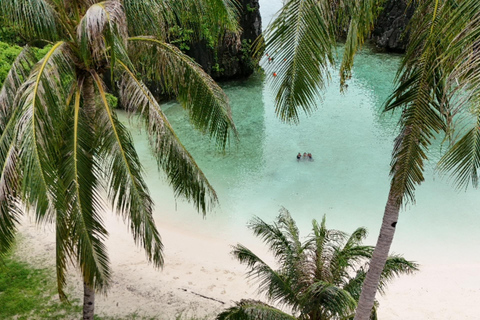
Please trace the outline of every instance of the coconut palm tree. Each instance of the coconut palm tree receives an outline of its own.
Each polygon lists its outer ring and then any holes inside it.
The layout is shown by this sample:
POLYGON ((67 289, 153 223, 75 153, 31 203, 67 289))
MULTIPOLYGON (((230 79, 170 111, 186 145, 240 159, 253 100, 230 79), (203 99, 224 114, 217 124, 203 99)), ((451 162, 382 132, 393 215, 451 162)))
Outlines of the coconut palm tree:
MULTIPOLYGON (((351 319, 355 310, 364 278, 368 269, 368 261, 371 257, 374 247, 361 245, 367 234, 366 228, 358 228, 350 235, 338 230, 327 229, 325 215, 319 225, 316 220, 312 220, 312 233, 302 242, 296 223, 286 209, 282 209, 274 224, 268 224, 259 218, 255 218, 248 224, 254 234, 263 240, 275 258, 278 269, 271 267, 261 258, 243 245, 239 244, 234 247, 233 254, 238 260, 249 268, 248 277, 259 282, 259 292, 264 293, 270 301, 290 310, 295 316, 290 315, 278 309, 259 301, 251 300, 243 300, 217 316, 217 320, 254 319, 306 319, 310 320, 351 319)), ((388 281, 402 274, 409 274, 417 270, 417 265, 399 256, 390 256, 382 273, 380 291, 384 292, 388 281)), ((375 308, 370 319, 377 319, 375 308)))
POLYGON ((168 27, 176 23, 203 24, 210 37, 220 38, 223 31, 236 31, 236 9, 229 0, 191 0, 179 1, 157 0, 110 0, 106 1, 86 0, 1 0, 0 14, 28 39, 37 42, 41 40, 51 45, 45 56, 38 62, 27 46, 18 57, 0 91, 0 254, 5 253, 11 246, 20 217, 25 211, 32 210, 38 223, 54 222, 56 232, 56 268, 58 292, 61 299, 65 298, 66 269, 70 260, 80 268, 84 283, 84 319, 93 319, 95 291, 106 292, 111 278, 108 255, 104 242, 108 234, 103 222, 103 212, 110 207, 128 224, 136 243, 144 248, 148 260, 158 267, 163 266, 162 243, 153 218, 153 203, 143 177, 143 171, 128 130, 118 119, 116 112, 108 102, 105 78, 118 85, 118 95, 121 105, 145 125, 151 147, 160 168, 164 170, 177 196, 183 196, 204 214, 218 200, 215 191, 175 134, 160 106, 143 81, 155 80, 165 93, 176 95, 198 129, 214 138, 220 147, 225 147, 231 131, 235 131, 227 98, 220 88, 197 64, 175 47, 166 42, 168 27))
MULTIPOLYGON (((410 35, 406 52, 397 74, 396 88, 385 106, 385 110, 403 109, 400 124, 400 133, 395 141, 391 166, 391 184, 379 237, 370 264, 356 312, 355 320, 368 320, 374 305, 375 296, 388 255, 402 205, 409 201, 414 202, 415 187, 424 180, 423 171, 429 147, 438 132, 447 132, 447 139, 453 136, 457 115, 465 114, 462 110, 473 109, 476 120, 468 123, 471 128, 447 153, 440 163, 440 168, 445 171, 453 170, 459 184, 466 185, 471 178, 473 185, 478 183, 477 170, 480 165, 478 103, 479 92, 478 73, 479 62, 478 47, 480 8, 478 1, 419 0, 411 3, 417 7, 408 27, 410 35)), ((328 81, 334 60, 337 37, 346 37, 343 56, 340 67, 341 90, 345 89, 345 84, 351 75, 354 55, 367 38, 384 0, 327 1, 301 0, 289 0, 265 33, 267 52, 274 52, 277 60, 285 62, 276 69, 276 77, 271 77, 271 66, 267 65, 267 72, 276 93, 276 112, 283 121, 298 122, 299 111, 313 112, 317 98, 328 81)))

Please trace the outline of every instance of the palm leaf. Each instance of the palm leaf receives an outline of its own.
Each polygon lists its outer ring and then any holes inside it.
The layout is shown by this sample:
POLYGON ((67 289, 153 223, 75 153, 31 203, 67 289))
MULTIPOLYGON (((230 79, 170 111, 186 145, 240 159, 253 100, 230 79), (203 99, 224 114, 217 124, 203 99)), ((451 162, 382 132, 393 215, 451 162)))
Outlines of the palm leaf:
POLYGON ((438 40, 443 21, 443 14, 447 15, 449 11, 445 6, 431 8, 429 1, 419 9, 412 21, 417 23, 414 31, 411 35, 412 39, 407 52, 403 60, 401 70, 397 76, 399 80, 398 86, 386 104, 386 110, 391 110, 399 106, 404 106, 401 121, 402 129, 395 142, 391 165, 392 189, 398 202, 406 200, 414 201, 414 194, 415 186, 424 180, 423 172, 424 162, 427 158, 427 151, 436 132, 446 131, 448 114, 443 108, 442 100, 445 92, 438 92, 439 83, 444 70, 437 57, 443 46, 443 42, 438 40))
POLYGON ((403 274, 412 274, 419 270, 418 266, 415 262, 409 261, 398 255, 390 255, 387 260, 384 268, 382 272, 378 289, 381 295, 385 294, 387 283, 403 274))
POLYGON ((309 250, 312 257, 309 268, 312 275, 312 280, 324 280, 333 278, 332 269, 328 266, 331 264, 331 260, 337 250, 338 246, 343 242, 347 235, 343 232, 336 230, 327 229, 326 224, 326 216, 323 216, 320 226, 316 220, 312 220, 312 228, 313 234, 307 239, 307 243, 309 243, 309 250))
POLYGON ((298 304, 297 293, 292 286, 292 280, 280 272, 276 271, 250 250, 239 243, 238 245, 234 247, 232 253, 239 262, 243 264, 246 264, 249 269, 247 276, 258 281, 259 292, 265 293, 270 300, 286 305, 289 305, 294 308, 300 305, 298 304))
POLYGON ((364 43, 373 28, 381 8, 385 0, 358 0, 354 1, 347 1, 342 3, 347 4, 347 8, 343 8, 343 14, 350 18, 347 36, 344 48, 344 53, 340 69, 341 90, 345 87, 346 80, 351 79, 351 72, 353 65, 354 56, 364 43))
POLYGON ((169 1, 149 0, 140 1, 134 0, 124 0, 123 2, 127 19, 128 31, 129 36, 149 35, 154 36, 162 40, 166 40, 168 28, 169 25, 174 23, 175 19, 175 15, 169 1))
POLYGON ((348 291, 342 289, 328 282, 321 281, 317 281, 309 287, 307 292, 302 295, 302 314, 319 313, 331 317, 343 318, 351 314, 355 310, 357 303, 355 299, 350 295, 348 291))
POLYGON ((16 226, 19 222, 19 219, 23 212, 19 207, 18 191, 19 179, 18 165, 19 161, 17 151, 15 145, 11 143, 5 155, 3 147, 0 149, 1 155, 1 170, 2 168, 0 179, 0 261, 9 250, 13 244, 16 231, 16 226))
POLYGON ((22 50, 13 63, 5 79, 0 91, 0 130, 3 132, 10 117, 13 112, 15 106, 14 101, 18 90, 23 82, 27 79, 31 69, 37 61, 37 60, 30 46, 25 46, 22 50))
POLYGON ((164 91, 175 95, 182 105, 189 113, 192 123, 200 130, 209 134, 222 148, 226 146, 231 129, 236 134, 236 130, 232 118, 228 98, 220 87, 202 70, 200 66, 174 46, 152 38, 144 37, 137 37, 128 39, 135 42, 135 54, 137 70, 148 77, 160 82, 164 91))
POLYGON ((162 253, 163 247, 159 234, 152 216, 153 204, 142 176, 142 169, 130 135, 126 129, 118 120, 107 102, 102 82, 97 74, 93 74, 94 81, 100 95, 102 107, 96 113, 97 134, 98 156, 105 171, 105 178, 109 180, 106 186, 109 199, 115 204, 117 210, 129 224, 136 243, 143 246, 148 259, 157 267, 163 266, 163 257, 162 253))
POLYGON ((149 141, 160 168, 165 171, 169 180, 173 187, 176 196, 183 196, 188 200, 193 201, 197 209, 201 211, 205 214, 208 208, 217 202, 217 197, 214 190, 192 157, 181 143, 176 135, 158 103, 146 86, 134 76, 132 72, 123 62, 119 61, 125 71, 120 88, 120 97, 122 105, 128 110, 138 112, 143 120, 148 131, 149 137, 149 141))
POLYGON ((20 161, 17 148, 15 144, 15 124, 18 119, 18 108, 15 107, 15 97, 23 81, 27 79, 28 75, 36 60, 29 46, 26 46, 15 60, 6 78, 0 91, 0 165, 1 169, 0 176, 0 259, 7 252, 13 243, 16 229, 16 225, 22 212, 18 207, 19 203, 19 167, 20 161))
POLYGON ((455 178, 455 184, 459 187, 467 188, 470 182, 471 182, 474 187, 478 187, 478 169, 480 165, 480 110, 477 105, 474 111, 476 115, 476 121, 472 124, 470 129, 466 131, 462 138, 457 141, 446 153, 440 160, 438 164, 440 171, 444 172, 451 171, 455 178))
POLYGON ((332 276, 331 282, 339 286, 343 286, 349 279, 352 272, 364 261, 371 258, 374 247, 361 245, 362 240, 366 238, 367 232, 365 228, 359 228, 355 230, 342 247, 336 247, 333 255, 330 260, 330 268, 332 276))
POLYGON ((162 41, 166 41, 169 27, 177 25, 194 32, 194 39, 197 40, 203 37, 213 41, 217 44, 224 32, 237 32, 239 28, 238 23, 238 4, 236 0, 188 0, 184 1, 160 0, 148 0, 144 1, 128 0, 123 0, 124 5, 128 22, 129 34, 132 36, 138 36, 143 35, 154 36, 162 41))
MULTIPOLYGON (((102 67, 103 60, 108 57, 107 50, 108 47, 113 47, 115 37, 126 40, 127 36, 127 28, 125 23, 126 19, 122 4, 121 2, 114 0, 110 0, 101 3, 97 3, 89 7, 79 23, 77 29, 77 41, 79 44, 80 54, 86 67, 90 67, 93 64, 97 69, 102 67)), ((112 49, 112 55, 116 52, 112 49)))
POLYGON ((236 303, 236 305, 232 307, 217 315, 216 320, 296 320, 297 318, 290 315, 284 312, 266 304, 262 302, 253 300, 242 300, 236 303))
POLYGON ((109 261, 106 248, 104 242, 108 234, 104 226, 101 215, 105 210, 101 199, 99 178, 101 174, 98 162, 93 156, 96 147, 92 113, 90 109, 93 87, 92 80, 80 78, 76 88, 73 108, 67 109, 66 123, 73 124, 63 129, 65 142, 62 155, 69 154, 60 163, 61 182, 65 185, 64 198, 68 204, 66 212, 57 208, 57 252, 64 255, 56 258, 63 261, 58 261, 57 270, 57 282, 63 280, 61 272, 69 257, 75 257, 82 273, 83 281, 93 288, 106 292, 110 278, 109 261), (83 106, 81 102, 81 96, 83 96, 83 106))
MULTIPOLYGON (((288 234, 281 229, 280 222, 282 216, 282 212, 277 218, 277 222, 273 224, 268 224, 258 217, 254 217, 248 224, 248 227, 253 231, 254 235, 260 238, 263 242, 269 246, 269 250, 271 251, 279 264, 284 268, 290 270, 290 274, 295 274, 295 269, 301 259, 301 253, 296 250, 298 248, 297 244, 291 241, 288 234)), ((283 212, 283 216, 288 213, 283 212)))
POLYGON ((334 18, 331 1, 301 0, 291 0, 284 5, 278 16, 265 33, 265 44, 268 55, 274 59, 273 63, 266 64, 265 68, 267 75, 267 80, 271 85, 276 95, 275 100, 276 113, 282 121, 298 123, 299 119, 298 109, 302 109, 307 115, 316 109, 316 99, 324 88, 329 78, 329 66, 334 63, 334 52, 336 44, 334 25, 334 18))
POLYGON ((58 179, 58 172, 54 165, 58 160, 59 149, 62 139, 61 132, 54 129, 60 126, 62 120, 62 113, 65 108, 66 94, 64 90, 65 82, 73 78, 74 69, 68 46, 62 42, 58 42, 53 46, 42 60, 35 66, 30 75, 19 90, 18 95, 18 104, 20 109, 16 127, 20 155, 23 170, 22 197, 26 202, 35 208, 37 221, 52 220, 54 205, 57 197, 62 195, 56 194, 55 190, 58 179))
POLYGON ((30 39, 41 39, 51 41, 56 41, 61 37, 63 30, 59 23, 57 14, 51 4, 46 0, 2 0, 0 3, 0 14, 24 35, 30 39))

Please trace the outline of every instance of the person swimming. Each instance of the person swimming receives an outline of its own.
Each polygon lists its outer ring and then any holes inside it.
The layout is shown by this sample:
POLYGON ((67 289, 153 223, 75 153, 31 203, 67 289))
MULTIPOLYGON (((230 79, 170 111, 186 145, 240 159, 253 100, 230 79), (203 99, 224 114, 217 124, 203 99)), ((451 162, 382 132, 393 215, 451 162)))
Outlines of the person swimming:
POLYGON ((302 156, 300 152, 297 154, 297 160, 300 160, 302 156))
POLYGON ((309 152, 307 156, 310 161, 313 161, 313 158, 311 152, 310 154, 309 152))

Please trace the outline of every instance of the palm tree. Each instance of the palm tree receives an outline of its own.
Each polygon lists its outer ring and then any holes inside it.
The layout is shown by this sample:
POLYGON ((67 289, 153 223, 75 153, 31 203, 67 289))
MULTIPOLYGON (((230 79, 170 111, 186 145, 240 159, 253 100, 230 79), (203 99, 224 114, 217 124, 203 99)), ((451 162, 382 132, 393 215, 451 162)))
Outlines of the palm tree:
POLYGON ((192 60, 166 41, 168 27, 176 23, 203 24, 211 37, 219 38, 225 30, 234 32, 236 12, 232 2, 225 0, 189 0, 181 1, 155 0, 138 1, 134 0, 82 1, 52 0, 1 0, 0 14, 28 39, 50 43, 50 49, 40 61, 36 61, 29 46, 18 56, 3 85, 0 96, 0 256, 11 247, 20 215, 33 209, 37 223, 54 222, 56 230, 56 268, 58 292, 61 299, 65 299, 66 270, 68 262, 75 262, 80 268, 84 283, 84 319, 93 319, 95 291, 106 292, 111 278, 108 256, 104 242, 108 235, 101 215, 110 205, 130 227, 135 242, 144 248, 148 260, 158 267, 163 266, 162 243, 152 215, 153 203, 143 178, 143 171, 129 133, 107 101, 107 90, 102 79, 107 77, 118 86, 118 96, 123 107, 144 123, 152 150, 160 168, 164 170, 177 196, 183 196, 204 214, 218 200, 215 191, 177 137, 158 103, 145 85, 143 80, 156 80, 166 94, 175 94, 197 128, 213 137, 221 148, 225 147, 231 131, 235 132, 227 97, 216 83, 192 60))
MULTIPOLYGON (((445 171, 453 170, 460 185, 467 185, 469 180, 476 186, 478 181, 477 169, 480 165, 479 102, 479 65, 478 44, 480 13, 479 1, 420 0, 412 2, 417 8, 408 28, 410 36, 406 52, 397 74, 395 89, 384 110, 403 109, 400 121, 401 130, 395 141, 391 165, 391 184, 380 232, 356 311, 355 320, 367 320, 370 316, 376 294, 394 235, 401 206, 409 201, 414 202, 415 187, 424 180, 423 170, 429 147, 438 132, 447 132, 447 138, 454 137, 455 117, 472 108, 476 120, 467 124, 472 128, 452 146, 440 163, 440 168, 445 171)), ((351 75, 354 55, 364 42, 370 32, 384 0, 327 1, 301 0, 289 0, 265 34, 265 45, 268 51, 275 52, 277 60, 285 60, 270 82, 276 92, 276 112, 283 121, 298 122, 299 109, 309 113, 315 109, 315 98, 320 95, 329 78, 338 38, 346 35, 343 58, 340 66, 341 90, 345 89, 345 84, 351 75)), ((267 64, 267 76, 272 73, 267 64)))
MULTIPOLYGON (((338 230, 327 229, 325 215, 319 225, 316 220, 312 220, 312 233, 302 242, 295 222, 287 210, 282 209, 274 224, 268 224, 259 218, 255 218, 248 224, 254 234, 265 242, 275 258, 278 269, 272 268, 257 255, 241 244, 236 245, 233 250, 234 256, 249 268, 248 277, 258 281, 260 292, 265 294, 270 301, 290 310, 297 316, 292 316, 278 309, 259 301, 251 300, 243 300, 217 316, 217 320, 254 319, 298 319, 307 320, 351 319, 355 310, 364 278, 369 267, 368 263, 374 248, 370 246, 361 245, 367 234, 366 228, 358 228, 350 235, 338 230)), ((399 256, 390 256, 382 273, 381 278, 380 292, 384 292, 388 281, 402 274, 409 274, 417 270, 417 265, 399 256)), ((375 308, 370 319, 377 319, 375 308)))

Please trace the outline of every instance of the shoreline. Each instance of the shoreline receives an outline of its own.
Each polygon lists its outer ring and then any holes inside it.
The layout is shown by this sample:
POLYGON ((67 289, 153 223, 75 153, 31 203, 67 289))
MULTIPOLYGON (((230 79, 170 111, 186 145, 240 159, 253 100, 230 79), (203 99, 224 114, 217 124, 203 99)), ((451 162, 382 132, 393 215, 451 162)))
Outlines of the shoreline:
MULTIPOLYGON (((256 284, 252 281, 247 281, 245 277, 245 267, 235 260, 230 254, 231 245, 238 242, 245 244, 263 257, 268 254, 259 239, 254 245, 253 239, 228 239, 181 231, 180 226, 156 222, 164 244, 165 264, 163 270, 156 270, 146 259, 142 249, 135 246, 127 227, 119 217, 109 213, 104 216, 107 229, 110 234, 106 243, 111 264, 112 280, 107 296, 97 295, 96 315, 125 316, 134 313, 140 316, 155 317, 159 319, 174 319, 179 314, 213 318, 217 313, 243 298, 262 299, 256 293, 256 284)), ((389 284, 385 297, 377 297, 380 303, 379 318, 384 320, 407 319, 479 319, 474 307, 480 296, 480 264, 457 264, 453 263, 444 265, 420 264, 420 271, 416 274, 395 279, 389 284)), ((47 267, 54 267, 55 248, 53 226, 36 227, 28 218, 24 218, 19 228, 22 239, 18 244, 15 253, 21 260, 47 267)), ((83 300, 81 280, 78 271, 72 269, 69 273, 70 298, 83 300)))

